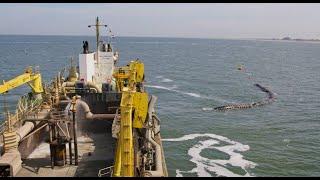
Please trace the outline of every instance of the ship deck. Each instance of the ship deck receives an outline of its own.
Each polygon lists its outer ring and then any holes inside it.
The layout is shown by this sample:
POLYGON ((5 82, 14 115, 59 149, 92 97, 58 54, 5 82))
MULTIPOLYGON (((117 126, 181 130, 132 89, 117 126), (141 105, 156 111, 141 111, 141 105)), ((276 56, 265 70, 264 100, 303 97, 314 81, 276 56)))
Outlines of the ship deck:
MULTIPOLYGON (((79 134, 77 141, 78 141, 78 148, 79 162, 78 166, 74 166, 74 154, 73 157, 73 164, 70 166, 68 144, 67 147, 67 163, 64 167, 55 166, 53 170, 51 166, 49 144, 44 142, 39 145, 28 157, 27 159, 23 160, 22 169, 18 172, 17 177, 84 177, 93 177, 97 176, 100 169, 113 165, 114 155, 115 139, 112 138, 111 132, 105 130, 111 127, 106 127, 104 122, 87 122, 84 126, 91 131, 82 131, 79 134)), ((75 149, 72 147, 73 151, 75 149)))

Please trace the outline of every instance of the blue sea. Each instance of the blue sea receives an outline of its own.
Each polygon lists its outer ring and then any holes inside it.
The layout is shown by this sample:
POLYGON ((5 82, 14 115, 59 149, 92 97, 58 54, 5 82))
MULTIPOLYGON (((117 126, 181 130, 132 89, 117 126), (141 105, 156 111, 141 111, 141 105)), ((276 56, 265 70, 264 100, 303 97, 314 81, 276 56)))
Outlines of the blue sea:
MULTIPOLYGON (((319 96, 320 88, 320 43, 244 40, 200 39, 133 37, 117 37, 113 41, 114 48, 119 52, 120 60, 118 65, 122 66, 137 58, 145 63, 146 89, 149 93, 158 96, 156 111, 161 120, 161 133, 169 176, 320 176, 320 100, 319 96), (265 106, 249 109, 222 112, 209 110, 214 107, 234 103, 249 103, 266 98, 266 94, 255 87, 253 83, 258 83, 270 89, 276 95, 276 101, 265 106), (243 66, 245 70, 237 70, 239 65, 243 66)), ((27 66, 39 66, 44 81, 49 82, 53 76, 66 65, 69 65, 72 57, 77 60, 79 54, 82 50, 82 41, 89 40, 89 49, 94 50, 95 44, 95 36, 28 36, 0 35, 0 80, 7 80, 22 73, 27 66)), ((5 96, 0 96, 0 109, 4 109, 4 100, 10 110, 14 110, 16 102, 19 96, 28 92, 30 88, 25 84, 22 88, 12 90, 5 96)))

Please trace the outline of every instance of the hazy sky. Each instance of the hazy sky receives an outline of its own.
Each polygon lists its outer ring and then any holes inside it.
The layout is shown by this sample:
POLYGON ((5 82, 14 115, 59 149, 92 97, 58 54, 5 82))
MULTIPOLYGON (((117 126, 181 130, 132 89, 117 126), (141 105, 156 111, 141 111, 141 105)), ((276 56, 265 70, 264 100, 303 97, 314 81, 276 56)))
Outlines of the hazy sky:
POLYGON ((40 35, 94 35, 94 30, 87 27, 90 24, 94 24, 96 16, 99 16, 102 22, 109 25, 116 36, 189 37, 218 38, 281 38, 285 36, 289 36, 295 38, 320 38, 320 4, 248 4, 206 4, 202 3, 196 4, 157 4, 153 3, 121 4, 114 3, 106 4, 95 3, 91 4, 50 4, 4 4, 0 3, 0 34, 17 34, 40 35))

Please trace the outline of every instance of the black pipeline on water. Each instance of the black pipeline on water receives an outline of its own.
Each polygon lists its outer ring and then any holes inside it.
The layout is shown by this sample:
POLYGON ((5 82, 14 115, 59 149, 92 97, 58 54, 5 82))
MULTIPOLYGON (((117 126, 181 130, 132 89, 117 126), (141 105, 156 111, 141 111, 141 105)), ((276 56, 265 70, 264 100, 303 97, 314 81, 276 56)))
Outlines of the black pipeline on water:
POLYGON ((269 104, 275 100, 275 98, 274 93, 270 91, 270 90, 263 86, 257 83, 253 84, 260 89, 262 91, 268 94, 268 96, 267 100, 258 101, 258 102, 249 103, 233 104, 227 105, 216 107, 215 106, 214 110, 224 111, 225 110, 242 109, 246 109, 255 107, 264 105, 269 104))

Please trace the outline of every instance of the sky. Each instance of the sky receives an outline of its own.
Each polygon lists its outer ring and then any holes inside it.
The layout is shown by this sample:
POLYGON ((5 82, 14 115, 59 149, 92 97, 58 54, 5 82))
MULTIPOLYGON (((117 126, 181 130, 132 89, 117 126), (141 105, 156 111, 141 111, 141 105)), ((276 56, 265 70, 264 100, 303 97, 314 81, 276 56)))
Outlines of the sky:
POLYGON ((115 36, 170 37, 203 38, 282 38, 286 36, 294 38, 306 38, 304 39, 320 38, 320 4, 305 3, 287 4, 273 3, 275 4, 259 3, 240 4, 234 3, 211 3, 207 4, 203 3, 158 3, 91 3, 34 3, 23 4, 15 3, 10 4, 0 3, 0 34, 48 35, 94 35, 94 29, 86 27, 87 25, 95 23, 95 18, 99 16, 101 23, 109 25, 115 36))

